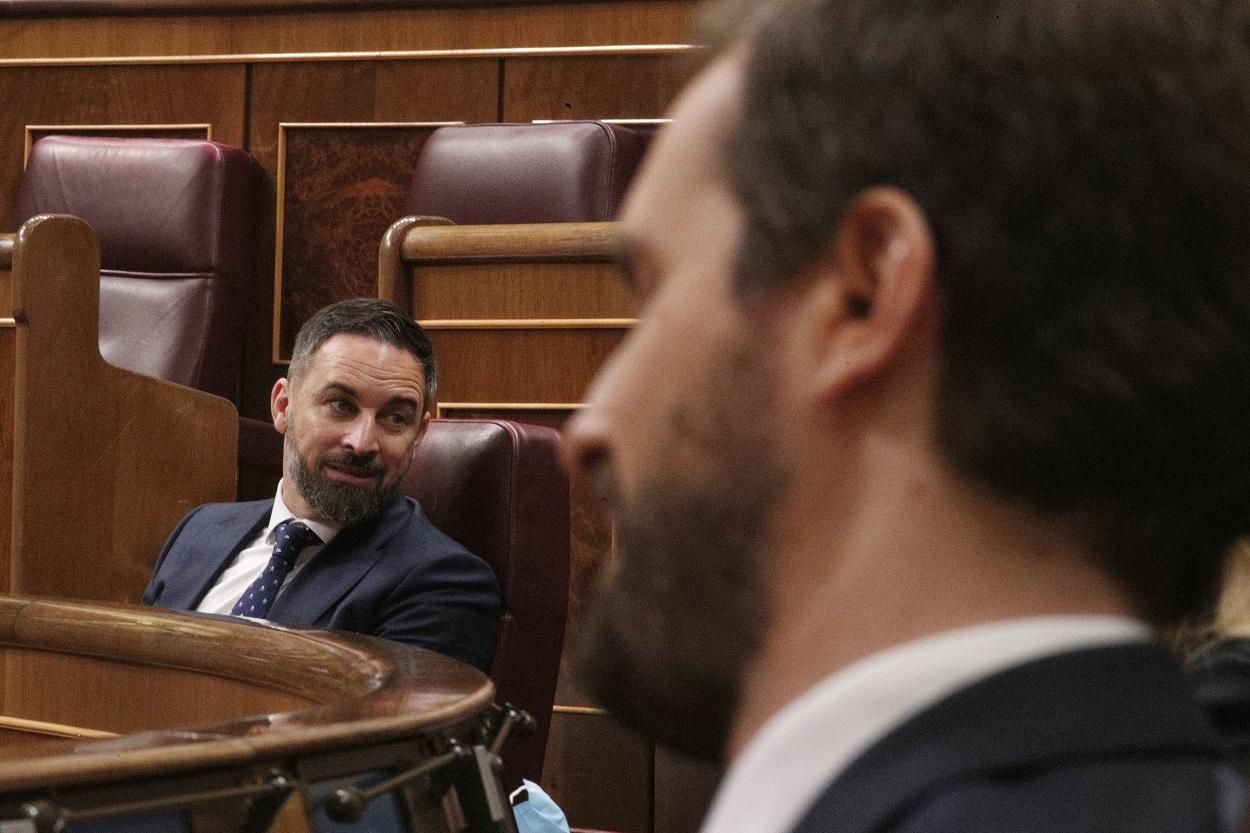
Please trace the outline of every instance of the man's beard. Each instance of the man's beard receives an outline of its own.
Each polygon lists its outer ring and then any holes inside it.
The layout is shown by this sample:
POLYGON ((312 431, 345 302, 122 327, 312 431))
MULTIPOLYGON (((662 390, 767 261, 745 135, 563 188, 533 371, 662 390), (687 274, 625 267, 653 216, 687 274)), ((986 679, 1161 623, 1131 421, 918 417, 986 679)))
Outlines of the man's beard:
MULTIPOLYGON (((713 441, 704 444, 705 468, 694 480, 679 480, 671 474, 641 482, 637 499, 625 505, 616 498, 615 474, 606 468, 597 472, 605 498, 616 506, 618 522, 615 559, 590 605, 573 661, 581 683, 595 700, 626 725, 683 754, 707 760, 721 761, 738 704, 743 675, 758 651, 767 626, 770 606, 763 573, 770 519, 787 486, 784 471, 765 428, 770 423, 739 398, 730 403, 725 390, 753 389, 726 384, 721 376, 712 406, 697 433, 713 441)), ((758 372, 746 377, 755 385, 752 399, 762 411, 768 401, 758 372)), ((658 458, 673 460, 677 450, 669 449, 658 458)))
POLYGON ((387 482, 384 478, 385 468, 376 457, 354 455, 349 452, 320 458, 313 467, 309 467, 298 451, 292 434, 289 430, 287 437, 289 461, 287 475, 292 478, 297 491, 315 515, 344 527, 376 519, 398 495, 402 476, 387 482), (366 471, 378 475, 373 486, 359 486, 327 479, 320 470, 326 462, 362 473, 366 471))

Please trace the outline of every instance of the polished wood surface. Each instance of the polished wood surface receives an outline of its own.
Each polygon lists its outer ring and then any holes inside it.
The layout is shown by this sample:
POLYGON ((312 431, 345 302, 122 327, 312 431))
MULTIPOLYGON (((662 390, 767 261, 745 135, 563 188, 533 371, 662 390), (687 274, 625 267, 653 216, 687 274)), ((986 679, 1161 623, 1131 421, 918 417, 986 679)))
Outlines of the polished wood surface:
MULTIPOLYGON (((277 11, 347 10, 363 11, 373 9, 472 6, 499 6, 532 4, 533 0, 212 0, 206 3, 195 0, 3 0, 0 4, 0 14, 18 16, 49 16, 178 14, 183 13, 199 14, 225 12, 265 13, 277 11)), ((563 0, 567 4, 582 2, 594 2, 598 0, 563 0)))
POLYGON ((11 515, 11 534, 6 537, 9 592, 64 595, 87 599, 135 600, 147 581, 156 556, 169 530, 193 507, 209 500, 228 500, 233 493, 237 414, 227 400, 110 366, 100 356, 98 346, 99 253, 94 234, 86 224, 74 218, 46 214, 28 221, 13 239, 12 270, 15 327, 12 352, 0 355, 0 365, 12 372, 12 453, 11 500, 0 507, 0 515, 11 515))
POLYGON ((202 617, 125 605, 91 605, 47 599, 0 597, 0 650, 4 658, 4 713, 59 711, 42 719, 96 730, 102 725, 128 724, 153 730, 116 740, 60 741, 0 748, 0 791, 145 778, 386 744, 474 721, 491 703, 494 687, 482 673, 437 654, 366 637, 294 630, 227 617, 202 617), (232 698, 247 689, 253 698, 210 725, 197 725, 193 712, 177 726, 143 723, 153 704, 168 701, 170 714, 179 703, 209 702, 218 692, 232 698), (49 658, 89 659, 99 667, 91 685, 59 685, 74 678, 53 677, 58 665, 49 658), (51 687, 66 689, 57 709, 41 705, 51 687), (142 697, 132 687, 140 677, 148 679, 142 697), (86 701, 105 700, 110 714, 86 701), (94 708, 96 714, 85 727, 82 716, 94 708), (30 664, 29 672, 15 676, 15 670, 30 664))
POLYGON ((42 62, 59 59, 184 58, 251 61, 268 56, 338 55, 427 50, 563 48, 683 43, 696 0, 617 0, 613 2, 536 4, 532 3, 493 7, 462 5, 424 8, 286 12, 260 12, 253 14, 181 14, 126 17, 100 15, 76 17, 32 16, 0 18, 0 64, 42 62))

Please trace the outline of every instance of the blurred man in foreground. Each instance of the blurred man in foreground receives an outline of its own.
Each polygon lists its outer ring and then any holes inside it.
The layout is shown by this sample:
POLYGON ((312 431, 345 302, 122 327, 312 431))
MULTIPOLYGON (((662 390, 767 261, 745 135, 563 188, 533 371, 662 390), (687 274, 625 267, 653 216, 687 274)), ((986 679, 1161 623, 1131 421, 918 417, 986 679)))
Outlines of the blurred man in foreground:
POLYGON ((619 524, 618 545, 578 652, 586 685, 621 720, 682 751, 724 760, 729 767, 704 833, 811 831, 1210 831, 1236 828, 1242 801, 1170 655, 1150 635, 1210 598, 1227 546, 1245 524, 1250 493, 1250 395, 1250 88, 1239 5, 1187 0, 983 3, 963 0, 821 0, 724 6, 716 55, 680 99, 623 211, 624 275, 643 303, 638 326, 598 378, 569 435, 570 466, 600 483, 619 524))

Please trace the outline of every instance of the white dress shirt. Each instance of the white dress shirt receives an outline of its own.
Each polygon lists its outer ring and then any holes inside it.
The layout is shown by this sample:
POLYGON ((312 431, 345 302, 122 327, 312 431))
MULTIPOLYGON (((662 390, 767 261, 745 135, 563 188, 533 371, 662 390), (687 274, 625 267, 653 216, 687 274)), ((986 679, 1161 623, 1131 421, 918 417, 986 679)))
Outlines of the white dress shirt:
POLYGON ((306 547, 300 553, 278 592, 279 597, 294 576, 339 532, 340 528, 297 517, 287 508, 282 498, 282 485, 280 481, 268 523, 258 536, 240 551, 230 565, 225 569, 197 607, 196 611, 219 614, 230 614, 238 600, 264 569, 272 556, 275 539, 275 528, 284 521, 299 519, 321 538, 323 544, 306 547))
POLYGON ((784 833, 794 827, 831 781, 874 743, 918 713, 959 690, 1004 669, 1046 656, 1080 648, 1147 640, 1151 632, 1137 620, 1115 616, 1056 616, 1016 619, 963 628, 911 641, 865 658, 824 679, 774 715, 744 747, 724 777, 700 833, 784 833))

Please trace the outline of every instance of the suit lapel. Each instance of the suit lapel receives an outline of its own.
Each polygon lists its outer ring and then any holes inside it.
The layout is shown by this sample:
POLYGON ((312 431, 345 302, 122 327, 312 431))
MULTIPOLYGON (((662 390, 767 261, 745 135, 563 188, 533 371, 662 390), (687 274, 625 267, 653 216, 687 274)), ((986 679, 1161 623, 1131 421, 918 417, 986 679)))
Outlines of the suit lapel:
POLYGON ((1043 659, 997 674, 952 696, 903 724, 869 749, 824 791, 793 833, 836 830, 840 833, 865 833, 876 830, 929 793, 951 783, 979 774, 1044 767, 1083 756, 1192 751, 1218 758, 1219 745, 1200 718, 1174 661, 1160 645, 1144 644, 1077 651, 1043 659))
POLYGON ((168 583, 160 601, 160 606, 182 610, 193 610, 239 552, 257 536, 271 513, 272 501, 258 503, 250 507, 251 511, 244 511, 216 524, 210 535, 205 535, 193 540, 189 537, 185 553, 178 563, 178 581, 168 583))
POLYGON ((383 554, 383 548, 407 519, 407 503, 402 496, 391 503, 377 524, 367 524, 342 530, 309 564, 294 577, 272 605, 267 618, 287 624, 303 626, 328 626, 328 614, 374 566, 383 554))

